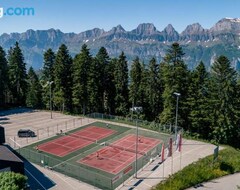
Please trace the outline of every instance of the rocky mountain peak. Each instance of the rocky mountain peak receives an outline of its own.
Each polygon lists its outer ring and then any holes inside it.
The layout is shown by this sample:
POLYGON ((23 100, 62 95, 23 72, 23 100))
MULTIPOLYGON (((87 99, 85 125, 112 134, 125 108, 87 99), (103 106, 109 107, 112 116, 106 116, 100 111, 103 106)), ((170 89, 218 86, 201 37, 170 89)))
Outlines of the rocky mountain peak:
POLYGON ((167 27, 164 28, 163 32, 167 34, 174 34, 176 31, 172 25, 170 24, 168 24, 167 27))
MULTIPOLYGON (((4 34, 0 35, 0 45, 7 51, 17 40, 23 50, 26 62, 28 66, 32 65, 34 68, 38 69, 42 67, 43 59, 43 55, 41 52, 51 47, 55 52, 63 42, 67 45, 71 54, 73 56, 80 51, 81 45, 85 43, 90 47, 93 55, 98 51, 101 46, 106 47, 110 56, 118 56, 123 50, 130 60, 138 56, 143 60, 151 59, 153 55, 160 61, 164 55, 165 51, 172 42, 177 42, 184 46, 184 50, 186 51, 186 62, 191 65, 191 68, 201 60, 209 66, 209 61, 213 55, 218 53, 219 49, 227 55, 234 55, 234 60, 240 60, 240 41, 239 37, 240 31, 240 19, 232 18, 224 18, 219 21, 210 29, 205 29, 198 23, 188 25, 180 35, 170 23, 162 32, 158 31, 154 25, 150 23, 139 24, 137 28, 131 31, 125 31, 123 27, 119 25, 106 32, 102 29, 96 28, 79 33, 64 33, 59 30, 54 29, 44 30, 28 30, 22 33, 18 33, 4 34)), ((240 68, 240 61, 235 62, 236 68, 240 68)))
POLYGON ((198 34, 204 32, 204 28, 198 23, 193 23, 195 24, 188 25, 184 31, 183 30, 182 34, 198 34))
POLYGON ((135 30, 131 31, 136 34, 143 35, 150 35, 156 33, 157 31, 156 27, 151 23, 142 23, 144 24, 139 24, 137 28, 135 30))
POLYGON ((79 37, 84 39, 89 38, 95 38, 101 36, 104 32, 104 30, 103 29, 95 28, 91 30, 88 30, 77 35, 79 36, 79 37))
POLYGON ((233 22, 240 23, 240 18, 233 18, 225 17, 227 18, 223 18, 222 21, 226 21, 233 22))
POLYGON ((20 35, 21 38, 27 39, 31 39, 36 37, 36 32, 34 30, 30 29, 25 32, 21 34, 20 35))
POLYGON ((171 24, 168 24, 166 28, 164 28, 164 30, 162 32, 163 38, 164 36, 164 41, 178 41, 179 39, 179 35, 178 33, 171 24))
POLYGON ((116 25, 118 26, 112 28, 110 31, 110 32, 115 33, 117 33, 126 32, 124 28, 120 25, 116 25))
POLYGON ((240 30, 240 19, 238 18, 224 18, 222 19, 215 24, 210 30, 212 32, 219 32, 224 31, 239 32, 240 30))
POLYGON ((190 42, 193 41, 205 41, 209 39, 208 30, 206 30, 198 23, 193 23, 195 24, 188 25, 185 30, 181 33, 181 40, 190 42))

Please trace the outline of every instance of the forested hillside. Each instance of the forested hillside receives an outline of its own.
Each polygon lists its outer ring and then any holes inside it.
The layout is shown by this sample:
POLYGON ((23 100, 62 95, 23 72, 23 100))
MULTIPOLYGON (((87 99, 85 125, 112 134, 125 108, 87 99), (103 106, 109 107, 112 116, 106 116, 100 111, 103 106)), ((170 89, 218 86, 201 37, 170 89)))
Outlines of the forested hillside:
POLYGON ((164 60, 159 63, 153 56, 149 63, 145 63, 137 56, 133 61, 129 70, 125 53, 121 52, 118 57, 110 58, 107 51, 104 47, 100 48, 96 56, 92 56, 86 44, 81 47, 81 51, 73 58, 70 54, 68 48, 65 44, 61 45, 55 53, 52 49, 48 49, 44 54, 44 66, 41 73, 37 75, 32 67, 27 71, 22 51, 17 42, 7 53, 0 46, 0 105, 2 109, 11 107, 24 106, 35 108, 50 109, 51 104, 54 110, 62 111, 77 114, 85 114, 95 112, 107 113, 116 115, 125 116, 131 114, 130 108, 135 107, 143 107, 140 118, 151 121, 157 121, 165 124, 170 123, 174 123, 177 99, 174 93, 180 93, 178 109, 178 125, 191 134, 206 139, 235 146, 239 146, 240 130, 239 126, 240 122, 240 85, 237 73, 231 66, 229 59, 223 55, 216 58, 208 73, 202 61, 198 66, 193 70, 189 70, 184 60, 185 53, 182 48, 178 43, 174 43, 166 50, 164 60))

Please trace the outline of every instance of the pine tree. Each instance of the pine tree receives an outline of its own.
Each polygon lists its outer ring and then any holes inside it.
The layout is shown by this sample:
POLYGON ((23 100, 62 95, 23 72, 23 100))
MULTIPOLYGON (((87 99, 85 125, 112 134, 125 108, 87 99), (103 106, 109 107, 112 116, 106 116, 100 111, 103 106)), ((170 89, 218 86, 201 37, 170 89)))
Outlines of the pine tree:
POLYGON ((237 85, 236 72, 231 66, 230 62, 227 57, 221 56, 216 59, 211 69, 211 74, 212 78, 211 83, 210 102, 212 111, 210 116, 211 120, 211 124, 213 132, 211 134, 214 140, 220 143, 231 143, 235 136, 238 127, 237 122, 239 119, 239 114, 235 107, 236 100, 240 97, 236 97, 236 89, 237 85))
POLYGON ((137 116, 141 119, 147 120, 151 120, 152 116, 150 116, 151 111, 148 93, 149 83, 149 71, 145 64, 143 62, 141 65, 141 80, 139 88, 139 95, 140 101, 139 105, 141 105, 142 109, 142 111, 140 115, 137 116))
POLYGON ((88 107, 89 112, 93 113, 94 112, 102 112, 103 98, 103 93, 101 77, 102 74, 101 69, 102 69, 100 66, 99 61, 95 60, 97 59, 92 59, 92 60, 91 64, 89 68, 88 79, 87 89, 88 93, 88 100, 89 98, 88 105, 89 109, 88 107))
POLYGON ((157 117, 162 111, 163 107, 162 102, 163 84, 160 70, 159 66, 156 62, 156 58, 152 58, 149 63, 149 67, 147 70, 147 78, 146 95, 148 104, 148 114, 147 118, 150 120, 154 120, 158 118, 157 117))
POLYGON ((240 127, 236 127, 239 126, 240 126, 240 82, 238 77, 237 82, 237 84, 235 90, 234 104, 235 115, 236 117, 235 131, 234 138, 230 139, 231 145, 235 147, 240 148, 239 140, 240 138, 240 127))
POLYGON ((4 106, 7 102, 7 98, 8 82, 8 69, 6 56, 5 52, 1 46, 0 47, 0 107, 4 106))
POLYGON ((18 43, 17 41, 15 44, 15 47, 10 49, 9 52, 8 58, 9 68, 9 85, 11 93, 11 103, 22 106, 25 105, 26 100, 27 84, 26 64, 25 64, 23 55, 18 43))
POLYGON ((88 88, 89 80, 89 73, 90 67, 92 63, 92 56, 91 56, 86 44, 85 43, 82 47, 81 52, 75 56, 73 64, 73 103, 75 112, 80 113, 86 114, 88 112, 89 108, 89 100, 88 96, 89 92, 88 93, 89 86, 88 88))
POLYGON ((186 128, 188 122, 187 121, 188 110, 186 105, 184 105, 187 96, 188 76, 188 72, 187 67, 184 62, 183 60, 183 56, 184 54, 182 49, 178 43, 173 43, 167 53, 165 57, 164 56, 164 61, 162 67, 161 65, 162 70, 161 70, 163 78, 164 84, 164 91, 162 96, 163 100, 163 111, 160 116, 160 119, 162 123, 174 123, 175 119, 176 102, 176 98, 173 93, 177 92, 181 94, 179 101, 178 121, 178 125, 182 126, 186 128))
POLYGON ((26 101, 26 105, 27 107, 36 108, 40 108, 42 103, 42 97, 41 99, 42 92, 41 90, 42 88, 39 81, 38 77, 32 67, 31 66, 28 72, 28 88, 26 101))
POLYGON ((55 57, 55 53, 51 50, 53 49, 48 49, 44 54, 44 63, 41 80, 41 85, 44 87, 42 92, 43 105, 44 103, 45 108, 50 108, 49 101, 50 103, 49 97, 50 87, 49 82, 54 81, 54 69, 55 57))
POLYGON ((62 44, 59 49, 56 55, 55 63, 54 64, 54 88, 53 101, 55 105, 60 110, 67 111, 71 111, 72 107, 72 60, 71 56, 70 56, 67 48, 66 45, 62 44))
POLYGON ((104 99, 105 103, 105 111, 110 114, 115 114, 115 104, 116 90, 115 83, 114 79, 115 67, 117 64, 118 60, 116 58, 112 58, 114 59, 111 59, 108 65, 106 65, 105 70, 105 95, 104 93, 105 97, 104 99))
POLYGON ((166 56, 165 54, 164 60, 165 62, 170 63, 174 65, 182 63, 183 61, 182 59, 185 54, 183 51, 181 46, 176 42, 174 43, 173 43, 169 49, 167 51, 166 56))
POLYGON ((191 74, 189 85, 188 95, 187 102, 188 108, 190 111, 189 115, 190 127, 190 131, 194 133, 197 133, 202 137, 206 139, 209 137, 210 131, 210 123, 209 114, 210 114, 208 98, 209 100, 209 91, 208 87, 209 83, 209 76, 207 72, 203 63, 204 62, 200 62, 200 63, 196 68, 191 74))
POLYGON ((53 81, 54 79, 54 68, 55 58, 55 54, 51 48, 47 50, 44 54, 44 63, 42 75, 42 80, 46 81, 45 82, 49 81, 53 81))
POLYGON ((126 115, 128 112, 128 68, 127 64, 126 57, 123 52, 122 52, 115 66, 114 77, 116 91, 115 102, 115 108, 116 114, 121 115, 126 115))
POLYGON ((101 47, 95 58, 94 58, 90 67, 89 78, 89 95, 91 108, 91 112, 104 112, 104 106, 106 111, 106 97, 105 99, 106 93, 107 82, 108 75, 107 77, 108 72, 107 72, 106 68, 109 64, 110 59, 106 50, 104 47, 101 47))
POLYGON ((129 95, 129 99, 132 104, 132 106, 142 106, 141 104, 141 100, 140 87, 142 79, 142 71, 141 64, 139 58, 140 57, 136 57, 133 61, 130 72, 130 78, 129 95))

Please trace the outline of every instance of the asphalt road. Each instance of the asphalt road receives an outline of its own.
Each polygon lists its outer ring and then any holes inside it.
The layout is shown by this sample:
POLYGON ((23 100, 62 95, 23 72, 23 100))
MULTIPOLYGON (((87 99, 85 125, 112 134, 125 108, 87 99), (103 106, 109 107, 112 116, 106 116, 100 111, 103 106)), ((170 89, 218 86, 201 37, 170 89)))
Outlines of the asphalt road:
POLYGON ((198 187, 189 188, 188 190, 221 190, 235 190, 240 189, 240 173, 235 173, 237 174, 230 175, 220 178, 212 180, 209 182, 204 183, 202 184, 198 187))

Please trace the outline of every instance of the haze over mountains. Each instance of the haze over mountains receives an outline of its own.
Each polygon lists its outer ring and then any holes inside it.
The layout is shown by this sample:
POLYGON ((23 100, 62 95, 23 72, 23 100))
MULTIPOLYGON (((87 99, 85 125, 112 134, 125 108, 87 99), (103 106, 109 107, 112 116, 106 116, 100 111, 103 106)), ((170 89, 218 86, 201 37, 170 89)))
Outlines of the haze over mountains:
POLYGON ((185 30, 180 33, 178 33, 170 23, 168 26, 161 31, 157 30, 153 24, 147 23, 139 24, 139 26, 131 31, 127 31, 120 25, 114 27, 109 31, 104 31, 103 29, 95 28, 78 34, 74 33, 64 33, 59 30, 52 29, 46 30, 28 30, 23 33, 2 34, 0 37, 0 46, 7 50, 17 41, 19 42, 24 54, 27 67, 32 66, 36 69, 40 69, 43 65, 43 54, 49 47, 56 51, 62 43, 67 45, 72 56, 73 56, 80 51, 82 44, 86 43, 91 51, 92 55, 96 54, 101 46, 105 47, 111 57, 118 57, 122 50, 127 55, 129 62, 137 56, 146 63, 153 57, 155 57, 160 61, 161 61, 167 49, 173 42, 177 42, 181 44, 185 53, 185 61, 190 69, 194 68, 198 63, 202 60, 208 68, 213 62, 216 57, 220 55, 226 55, 231 61, 234 68, 240 70, 240 18, 224 18, 217 22, 214 26, 209 29, 204 29, 198 22, 187 26, 185 30))

